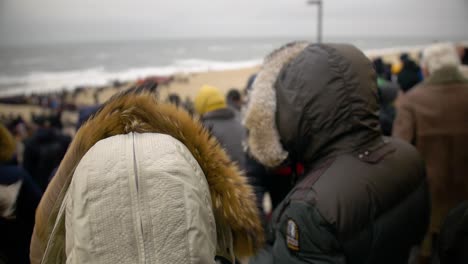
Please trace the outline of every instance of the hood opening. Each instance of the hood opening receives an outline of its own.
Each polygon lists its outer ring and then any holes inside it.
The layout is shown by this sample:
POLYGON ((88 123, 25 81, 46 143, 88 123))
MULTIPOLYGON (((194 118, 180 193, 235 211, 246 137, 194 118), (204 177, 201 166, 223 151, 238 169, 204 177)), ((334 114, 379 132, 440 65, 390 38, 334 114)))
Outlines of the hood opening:
POLYGON ((344 44, 310 44, 302 42, 295 42, 286 45, 268 55, 253 85, 253 89, 249 96, 249 103, 245 111, 244 124, 248 131, 247 145, 253 157, 267 167, 276 167, 288 158, 294 162, 305 163, 313 162, 316 158, 349 151, 381 135, 378 113, 379 109, 377 93, 376 74, 370 61, 363 53, 353 46, 344 44))

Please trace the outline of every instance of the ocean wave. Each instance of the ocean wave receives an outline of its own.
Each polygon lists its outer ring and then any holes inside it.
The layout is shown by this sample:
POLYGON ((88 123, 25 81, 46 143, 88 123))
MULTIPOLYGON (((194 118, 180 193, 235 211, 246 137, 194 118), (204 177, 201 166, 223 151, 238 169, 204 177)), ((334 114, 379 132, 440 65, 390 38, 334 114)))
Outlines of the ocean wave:
POLYGON ((32 72, 23 76, 4 76, 0 75, 0 95, 26 94, 42 92, 51 92, 63 89, 73 89, 79 86, 99 86, 106 85, 115 80, 126 81, 135 80, 149 76, 169 76, 178 73, 191 73, 211 71, 220 71, 246 68, 256 66, 262 63, 260 59, 244 61, 231 61, 233 62, 207 60, 192 58, 193 59, 176 60, 172 65, 157 67, 144 67, 132 68, 120 71, 108 71, 102 66, 79 70, 56 72, 32 72))
POLYGON ((207 50, 211 51, 212 52, 224 52, 228 51, 233 50, 233 47, 232 46, 218 45, 211 45, 213 46, 208 46, 207 50))

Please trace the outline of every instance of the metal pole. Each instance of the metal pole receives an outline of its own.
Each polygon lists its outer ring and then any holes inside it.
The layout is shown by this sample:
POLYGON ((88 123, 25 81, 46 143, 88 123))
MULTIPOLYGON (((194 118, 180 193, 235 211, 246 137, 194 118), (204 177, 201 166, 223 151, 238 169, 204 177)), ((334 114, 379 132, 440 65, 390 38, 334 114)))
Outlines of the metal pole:
POLYGON ((309 0, 308 3, 310 5, 317 5, 317 43, 321 43, 322 41, 322 29, 323 19, 322 4, 322 0, 309 0))
POLYGON ((322 10, 322 1, 319 1, 318 4, 318 12, 317 33, 317 41, 318 43, 322 43, 322 10))

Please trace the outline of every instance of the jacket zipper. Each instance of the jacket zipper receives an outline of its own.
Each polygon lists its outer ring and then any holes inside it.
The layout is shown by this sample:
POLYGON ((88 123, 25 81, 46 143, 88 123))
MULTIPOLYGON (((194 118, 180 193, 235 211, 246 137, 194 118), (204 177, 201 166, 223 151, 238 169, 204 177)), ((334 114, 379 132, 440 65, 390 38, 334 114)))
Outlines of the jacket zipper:
POLYGON ((136 134, 132 133, 132 141, 133 171, 134 176, 129 179, 132 195, 132 203, 136 208, 134 214, 134 218, 137 225, 135 229, 137 244, 139 263, 146 263, 146 256, 144 246, 143 225, 140 213, 141 212, 140 208, 139 185, 139 176, 137 166, 136 152, 135 145, 135 135, 136 134))

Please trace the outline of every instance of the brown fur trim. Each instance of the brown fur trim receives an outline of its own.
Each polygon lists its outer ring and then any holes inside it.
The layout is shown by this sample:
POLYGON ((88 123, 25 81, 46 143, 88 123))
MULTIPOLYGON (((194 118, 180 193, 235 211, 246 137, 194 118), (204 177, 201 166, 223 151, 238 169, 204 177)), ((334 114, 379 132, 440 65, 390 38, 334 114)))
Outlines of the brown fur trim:
POLYGON ((1 124, 0 125, 0 162, 8 161, 12 159, 16 148, 15 140, 14 139, 10 132, 1 124))
POLYGON ((216 139, 212 137, 197 120, 192 119, 188 113, 172 105, 159 103, 153 96, 145 92, 138 94, 131 91, 125 92, 110 99, 93 118, 84 124, 77 134, 65 156, 54 178, 50 184, 38 208, 36 216, 36 225, 31 246, 31 260, 36 261, 41 259, 62 202, 76 167, 83 156, 95 143, 102 139, 116 135, 133 132, 144 133, 160 133, 170 135, 183 143, 190 151, 204 172, 208 182, 212 199, 212 205, 216 215, 220 216, 232 231, 234 240, 234 251, 237 256, 248 256, 254 254, 263 242, 262 228, 252 188, 247 183, 246 179, 220 146, 216 139))

